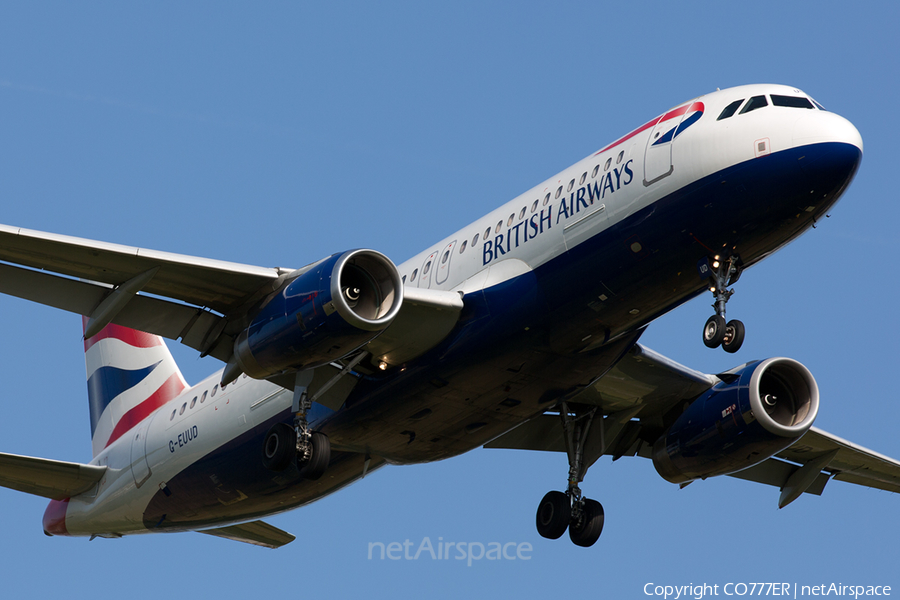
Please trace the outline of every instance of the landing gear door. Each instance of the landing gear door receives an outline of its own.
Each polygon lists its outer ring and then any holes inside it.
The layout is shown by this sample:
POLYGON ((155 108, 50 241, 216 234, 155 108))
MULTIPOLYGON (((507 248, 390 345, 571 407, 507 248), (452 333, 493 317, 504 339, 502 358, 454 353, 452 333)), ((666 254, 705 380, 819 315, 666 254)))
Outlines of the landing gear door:
POLYGON ((149 479, 151 472, 147 456, 147 440, 150 423, 155 415, 152 415, 132 430, 131 459, 131 464, 132 472, 135 483, 138 488, 142 485, 149 479))
POLYGON ((446 282, 449 276, 450 264, 452 260, 453 252, 457 242, 455 240, 448 244, 442 251, 436 268, 435 269, 435 284, 440 285, 446 282))

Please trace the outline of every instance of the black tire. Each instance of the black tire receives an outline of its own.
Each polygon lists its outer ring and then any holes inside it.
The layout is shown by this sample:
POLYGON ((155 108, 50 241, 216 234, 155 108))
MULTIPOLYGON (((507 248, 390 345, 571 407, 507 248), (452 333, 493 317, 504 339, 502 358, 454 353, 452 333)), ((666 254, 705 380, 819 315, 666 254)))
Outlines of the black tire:
POLYGON ((710 348, 715 348, 719 346, 725 338, 726 328, 726 323, 724 318, 718 315, 712 315, 707 321, 703 329, 703 341, 706 346, 710 348))
POLYGON ((267 469, 278 472, 282 471, 288 467, 294 459, 296 452, 296 435, 294 428, 284 423, 277 423, 270 428, 265 437, 262 449, 263 464, 267 469))
POLYGON ((604 513, 602 505, 597 501, 590 499, 584 499, 583 517, 580 523, 572 523, 569 527, 569 535, 572 542, 577 545, 583 547, 590 547, 597 541, 602 532, 604 521, 604 513))
POLYGON ((327 436, 320 432, 313 432, 311 437, 312 447, 312 455, 309 461, 301 465, 298 464, 301 476, 309 480, 318 480, 324 473, 330 462, 330 442, 327 436))
POLYGON ((542 499, 539 505, 536 516, 536 526, 539 534, 543 537, 549 539, 557 539, 564 534, 569 525, 571 513, 571 507, 569 498, 565 493, 557 491, 549 491, 542 499))
POLYGON ((741 347, 744 341, 745 333, 745 328, 743 323, 738 320, 732 320, 727 323, 725 329, 725 338, 722 343, 722 347, 726 352, 733 353, 737 352, 741 347))

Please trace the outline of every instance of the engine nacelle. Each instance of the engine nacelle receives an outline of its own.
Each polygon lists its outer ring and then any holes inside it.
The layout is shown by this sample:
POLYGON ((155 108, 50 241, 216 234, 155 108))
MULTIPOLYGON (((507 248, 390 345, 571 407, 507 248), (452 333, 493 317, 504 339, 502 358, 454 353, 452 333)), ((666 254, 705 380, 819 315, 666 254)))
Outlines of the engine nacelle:
POLYGON ((792 444, 810 429, 817 415, 819 402, 818 386, 809 370, 797 361, 786 358, 772 358, 759 362, 751 363, 732 373, 729 382, 720 383, 695 400, 667 431, 655 443, 653 449, 653 463, 659 474, 671 483, 682 483, 696 479, 733 473, 761 462, 792 444))
POLYGON ((255 316, 250 326, 239 335, 235 342, 234 355, 242 371, 255 378, 262 378, 287 371, 313 368, 344 357, 373 339, 389 325, 400 310, 403 298, 403 288, 399 274, 393 263, 382 254, 371 250, 352 250, 329 257, 290 281, 255 316))

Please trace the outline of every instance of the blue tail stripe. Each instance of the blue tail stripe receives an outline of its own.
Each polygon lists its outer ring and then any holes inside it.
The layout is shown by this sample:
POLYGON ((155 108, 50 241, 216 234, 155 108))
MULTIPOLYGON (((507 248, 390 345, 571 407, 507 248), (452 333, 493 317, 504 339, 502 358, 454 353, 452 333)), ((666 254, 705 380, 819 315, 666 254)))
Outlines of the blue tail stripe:
POLYGON ((109 366, 100 367, 87 379, 92 436, 101 415, 112 400, 125 391, 135 386, 145 379, 163 360, 145 368, 134 370, 127 370, 109 366))

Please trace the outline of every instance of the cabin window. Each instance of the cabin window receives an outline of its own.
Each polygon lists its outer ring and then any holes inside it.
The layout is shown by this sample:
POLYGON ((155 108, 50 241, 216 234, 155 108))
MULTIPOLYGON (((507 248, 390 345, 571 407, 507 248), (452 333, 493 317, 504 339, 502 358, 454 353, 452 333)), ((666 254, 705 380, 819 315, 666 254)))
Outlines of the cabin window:
POLYGON ((518 219, 521 220, 523 219, 526 213, 527 207, 523 207, 520 212, 518 219))
POLYGON ((196 396, 194 396, 190 404, 189 408, 193 409, 196 404, 198 399, 198 397, 196 396))
POLYGON ((813 105, 810 100, 804 97, 796 97, 777 95, 771 95, 772 104, 775 106, 788 107, 806 109, 814 109, 813 105))
POLYGON ((746 105, 742 108, 739 114, 743 114, 768 106, 768 103, 764 94, 759 96, 755 96, 750 98, 746 105))
POLYGON ((622 152, 621 150, 616 159, 616 164, 620 164, 622 162, 624 155, 624 149, 622 152))
POLYGON ((569 183, 567 188, 567 192, 571 192, 571 191, 573 188, 575 183, 575 179, 573 178, 569 183))
POLYGON ((442 257, 441 262, 441 264, 445 264, 447 261, 449 257, 450 252, 451 251, 447 250, 442 257))
POLYGON ((502 228, 503 223, 502 220, 498 222, 495 228, 495 233, 499 233, 502 228))
POLYGON ((430 259, 429 261, 427 261, 424 267, 422 272, 422 276, 425 277, 428 273, 430 269, 432 263, 430 259))
POLYGON ((549 203, 550 199, 550 193, 548 192, 545 197, 543 203, 544 207, 545 206, 549 203))
POLYGON ((463 240, 463 241, 460 247, 459 253, 462 254, 465 250, 467 246, 468 242, 468 240, 463 240))
POLYGON ((725 119, 731 117, 737 110, 739 106, 743 103, 744 99, 740 99, 733 102, 726 106, 720 114, 716 121, 725 119))
POLYGON ((599 164, 596 164, 594 168, 591 175, 592 178, 595 178, 599 170, 599 164))
POLYGON ((507 227, 510 227, 513 223, 515 218, 515 214, 514 213, 510 215, 507 221, 507 227))
POLYGON ((483 237, 484 237, 485 240, 489 238, 491 230, 489 226, 484 233, 483 237))
POLYGON ((418 269, 414 269, 411 276, 411 282, 414 282, 418 274, 418 269))
POLYGON ((531 208, 531 213, 534 213, 536 210, 538 206, 539 200, 535 200, 531 208))
POLYGON ((479 239, 479 234, 476 233, 472 241, 472 246, 475 246, 477 243, 479 239))
POLYGON ((208 392, 209 391, 204 391, 201 397, 200 401, 201 405, 205 400, 207 398, 208 392))
POLYGON ((403 275, 402 280, 402 284, 405 284, 406 282, 407 276, 405 275, 403 275))
POLYGON ((581 177, 579 182, 579 186, 583 184, 587 176, 587 172, 584 172, 581 177))
POLYGON ((609 157, 606 162, 604 166, 604 171, 608 171, 611 165, 612 159, 612 157, 609 157))
POLYGON ((181 415, 184 413, 187 406, 187 403, 183 403, 179 411, 179 415, 181 415))
POLYGON ((170 417, 170 421, 174 419, 175 415, 176 415, 177 409, 173 409, 172 413, 170 417))
POLYGON ((562 192, 563 188, 561 185, 557 190, 555 194, 555 198, 558 199, 560 196, 562 192))
POLYGON ((210 397, 214 397, 216 395, 218 388, 218 384, 216 384, 213 388, 210 397))

